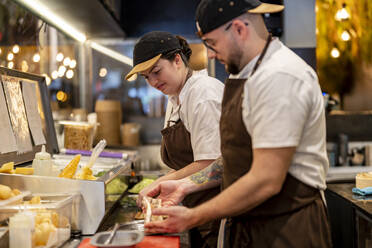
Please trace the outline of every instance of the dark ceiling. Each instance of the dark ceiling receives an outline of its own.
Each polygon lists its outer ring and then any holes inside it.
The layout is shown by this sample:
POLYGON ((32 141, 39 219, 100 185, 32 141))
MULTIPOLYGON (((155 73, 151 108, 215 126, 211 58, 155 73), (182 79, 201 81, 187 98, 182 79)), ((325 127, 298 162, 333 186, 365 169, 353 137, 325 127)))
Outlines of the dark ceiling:
POLYGON ((150 31, 157 30, 167 31, 189 37, 194 37, 196 30, 194 19, 195 19, 195 11, 200 0, 158 0, 154 1, 144 0, 120 0, 120 25, 124 30, 128 37, 139 37, 150 31))

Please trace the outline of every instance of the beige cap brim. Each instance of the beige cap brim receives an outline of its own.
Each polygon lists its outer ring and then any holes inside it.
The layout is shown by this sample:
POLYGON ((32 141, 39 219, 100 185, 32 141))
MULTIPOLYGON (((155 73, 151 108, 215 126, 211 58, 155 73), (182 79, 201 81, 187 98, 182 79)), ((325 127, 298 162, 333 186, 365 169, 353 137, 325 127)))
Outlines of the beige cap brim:
POLYGON ((141 72, 145 71, 152 67, 160 58, 163 55, 161 54, 158 55, 148 60, 136 65, 126 76, 125 79, 127 80, 135 74, 141 72))
POLYGON ((271 4, 266 3, 262 3, 262 4, 255 8, 247 11, 249 12, 247 13, 255 13, 259 14, 266 13, 273 13, 282 11, 284 8, 284 6, 283 5, 271 4))

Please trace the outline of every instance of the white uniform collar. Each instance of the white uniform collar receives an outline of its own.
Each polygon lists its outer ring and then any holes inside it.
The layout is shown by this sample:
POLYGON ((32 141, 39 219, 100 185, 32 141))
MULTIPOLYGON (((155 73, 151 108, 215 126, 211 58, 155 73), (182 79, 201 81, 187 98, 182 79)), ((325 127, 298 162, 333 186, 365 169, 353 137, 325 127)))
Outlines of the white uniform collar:
MULTIPOLYGON (((193 73, 191 77, 186 81, 182 89, 181 90, 179 97, 179 102, 181 105, 183 101, 186 96, 187 95, 190 88, 196 81, 195 78, 200 75, 208 75, 208 73, 206 69, 202 69, 204 70, 197 71, 193 71, 193 73)), ((174 107, 178 106, 177 101, 177 96, 173 95, 174 96, 170 96, 169 99, 174 107)))

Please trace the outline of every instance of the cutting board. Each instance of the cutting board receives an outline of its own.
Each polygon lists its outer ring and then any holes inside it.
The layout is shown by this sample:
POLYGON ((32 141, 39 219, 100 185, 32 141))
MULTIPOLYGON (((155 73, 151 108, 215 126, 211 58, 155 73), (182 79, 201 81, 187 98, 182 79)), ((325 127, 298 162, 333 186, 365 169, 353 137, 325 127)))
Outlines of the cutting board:
MULTIPOLYGON (((145 236, 141 243, 138 244, 133 247, 135 248, 180 248, 180 237, 178 236, 145 236)), ((78 248, 96 248, 96 246, 94 246, 90 245, 90 238, 85 238, 80 244, 78 248)))

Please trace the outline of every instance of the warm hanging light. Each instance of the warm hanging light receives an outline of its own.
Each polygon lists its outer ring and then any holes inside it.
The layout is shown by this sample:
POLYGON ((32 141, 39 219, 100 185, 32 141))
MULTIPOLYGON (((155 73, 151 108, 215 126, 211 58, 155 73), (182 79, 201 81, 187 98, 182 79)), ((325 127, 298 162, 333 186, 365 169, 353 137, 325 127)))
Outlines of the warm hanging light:
POLYGON ((66 66, 66 67, 70 65, 71 59, 68 57, 66 57, 63 61, 64 66, 66 66))
POLYGON ((8 66, 6 66, 10 69, 13 69, 14 65, 14 63, 15 62, 11 61, 9 63, 8 61, 8 66))
POLYGON ((73 69, 74 68, 76 67, 76 60, 72 59, 70 63, 69 67, 73 69))
POLYGON ((59 77, 63 77, 66 71, 66 67, 64 66, 60 66, 58 69, 58 75, 59 77))
POLYGON ((58 77, 58 71, 53 71, 51 75, 53 80, 57 79, 58 77))
POLYGON ((334 58, 338 58, 340 55, 340 53, 338 49, 337 48, 333 48, 331 51, 331 56, 334 58))
POLYGON ((56 96, 57 100, 62 101, 60 102, 65 102, 67 99, 67 94, 64 92, 60 90, 60 91, 57 92, 56 96))
POLYGON ((0 56, 2 53, 2 49, 0 47, 0 56))
POLYGON ((99 72, 99 76, 103 78, 104 77, 107 75, 107 69, 103 67, 104 68, 101 68, 99 72))
POLYGON ((350 35, 346 30, 344 31, 343 31, 341 35, 341 39, 344 41, 349 41, 350 39, 350 35))
POLYGON ((347 4, 343 3, 342 8, 343 9, 341 9, 336 12, 335 19, 338 21, 346 20, 350 18, 350 15, 346 9, 346 5, 347 4))
POLYGON ((70 70, 67 70, 66 74, 66 78, 70 79, 73 78, 74 74, 73 70, 69 69, 70 70))
POLYGON ((16 54, 18 53, 20 49, 18 45, 14 45, 12 49, 13 53, 16 54))
POLYGON ((63 53, 58 53, 56 56, 56 60, 59 62, 61 62, 62 61, 64 57, 63 53))
POLYGON ((12 61, 14 58, 14 54, 10 52, 9 54, 8 52, 7 59, 8 61, 12 61))
POLYGON ((40 61, 40 56, 37 52, 35 55, 34 53, 33 60, 35 63, 36 63, 40 61))

